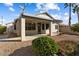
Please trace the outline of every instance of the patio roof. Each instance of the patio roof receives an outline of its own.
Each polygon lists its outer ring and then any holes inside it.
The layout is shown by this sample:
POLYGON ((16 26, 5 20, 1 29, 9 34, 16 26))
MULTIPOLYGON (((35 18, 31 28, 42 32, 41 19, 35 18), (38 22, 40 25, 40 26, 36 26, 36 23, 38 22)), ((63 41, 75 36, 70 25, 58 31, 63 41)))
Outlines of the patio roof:
POLYGON ((51 22, 61 23, 62 21, 63 20, 59 20, 54 18, 46 12, 44 13, 42 13, 34 15, 29 14, 25 14, 19 15, 23 17, 28 17, 37 18, 42 20, 53 21, 51 22), (38 15, 42 15, 45 14, 50 18, 47 18, 43 16, 44 17, 42 17, 38 15))

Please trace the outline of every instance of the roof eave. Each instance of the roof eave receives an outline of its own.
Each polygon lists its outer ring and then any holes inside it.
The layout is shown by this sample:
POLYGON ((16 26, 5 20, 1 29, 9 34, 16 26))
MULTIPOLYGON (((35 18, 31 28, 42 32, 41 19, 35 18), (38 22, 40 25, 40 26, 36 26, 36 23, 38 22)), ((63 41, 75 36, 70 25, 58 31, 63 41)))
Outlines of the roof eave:
POLYGON ((62 23, 64 21, 60 20, 54 19, 56 20, 51 20, 55 23, 62 23))
POLYGON ((23 18, 27 17, 31 17, 40 19, 44 20, 51 21, 55 23, 62 23, 64 21, 56 19, 52 18, 54 19, 49 19, 38 17, 37 17, 33 15, 29 15, 23 14, 22 16, 23 18))

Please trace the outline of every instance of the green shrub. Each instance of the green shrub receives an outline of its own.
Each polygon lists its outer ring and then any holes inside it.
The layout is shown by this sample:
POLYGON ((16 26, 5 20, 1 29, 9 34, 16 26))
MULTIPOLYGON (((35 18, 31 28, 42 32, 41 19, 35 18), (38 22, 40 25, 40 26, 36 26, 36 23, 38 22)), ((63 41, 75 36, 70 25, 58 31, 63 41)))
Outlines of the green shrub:
POLYGON ((75 23, 77 24, 73 24, 71 27, 72 30, 78 32, 79 32, 79 23, 75 23))
POLYGON ((61 54, 68 55, 68 56, 71 55, 75 55, 77 48, 77 43, 73 41, 65 40, 61 40, 63 41, 59 41, 58 43, 60 47, 61 53, 61 54))
POLYGON ((55 41, 51 38, 46 36, 41 36, 43 37, 36 38, 36 39, 32 41, 32 45, 33 51, 36 55, 46 56, 47 55, 48 56, 53 55, 57 53, 58 53, 59 47, 55 41))
POLYGON ((0 24, 0 34, 3 34, 6 30, 6 26, 1 26, 0 24))

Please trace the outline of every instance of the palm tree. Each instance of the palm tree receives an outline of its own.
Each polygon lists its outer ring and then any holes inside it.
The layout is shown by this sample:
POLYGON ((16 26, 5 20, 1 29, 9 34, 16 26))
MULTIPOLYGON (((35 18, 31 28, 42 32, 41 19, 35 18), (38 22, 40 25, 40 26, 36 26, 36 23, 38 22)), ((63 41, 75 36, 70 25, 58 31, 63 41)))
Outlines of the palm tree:
POLYGON ((73 9, 73 12, 76 13, 77 13, 78 21, 79 24, 79 7, 76 3, 73 9))
POLYGON ((69 24, 68 22, 70 28, 71 26, 71 14, 73 3, 66 3, 64 4, 65 8, 69 7, 69 24))

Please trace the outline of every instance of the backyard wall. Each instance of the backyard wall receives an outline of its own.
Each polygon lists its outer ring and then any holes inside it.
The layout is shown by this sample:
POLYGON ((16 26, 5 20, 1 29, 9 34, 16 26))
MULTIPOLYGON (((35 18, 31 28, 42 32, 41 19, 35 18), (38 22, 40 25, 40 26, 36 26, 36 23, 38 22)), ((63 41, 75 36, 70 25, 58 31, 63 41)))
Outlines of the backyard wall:
POLYGON ((59 25, 59 31, 63 33, 66 33, 70 31, 69 26, 65 25, 59 25))

